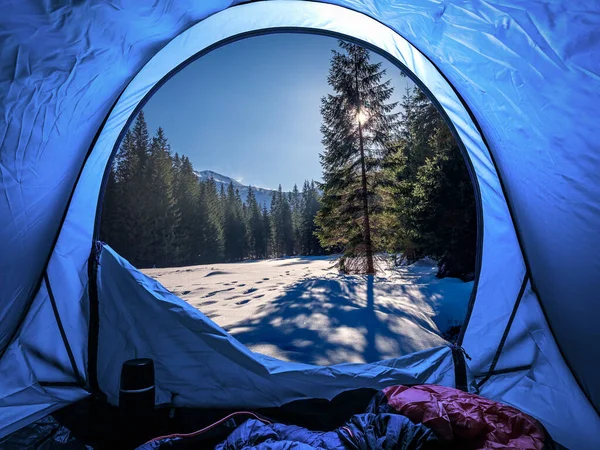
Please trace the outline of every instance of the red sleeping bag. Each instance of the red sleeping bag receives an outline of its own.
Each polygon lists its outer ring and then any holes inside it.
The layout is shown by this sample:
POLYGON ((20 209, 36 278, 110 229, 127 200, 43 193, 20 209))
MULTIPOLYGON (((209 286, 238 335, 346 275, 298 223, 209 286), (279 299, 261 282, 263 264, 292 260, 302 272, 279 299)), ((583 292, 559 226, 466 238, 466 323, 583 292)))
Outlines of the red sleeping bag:
POLYGON ((510 449, 543 450, 546 437, 543 429, 536 420, 515 408, 469 393, 452 388, 434 385, 420 385, 411 387, 401 386, 389 387, 383 390, 389 407, 398 413, 405 416, 415 423, 421 423, 429 427, 439 438, 452 442, 461 442, 465 449, 510 449))

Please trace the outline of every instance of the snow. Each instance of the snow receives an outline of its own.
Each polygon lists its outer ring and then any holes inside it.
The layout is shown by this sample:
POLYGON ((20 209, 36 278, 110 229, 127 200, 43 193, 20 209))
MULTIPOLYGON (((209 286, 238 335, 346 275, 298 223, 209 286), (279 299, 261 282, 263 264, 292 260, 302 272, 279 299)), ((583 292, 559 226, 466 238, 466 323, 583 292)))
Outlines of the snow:
POLYGON ((439 336, 450 326, 462 323, 465 317, 473 282, 465 283, 457 279, 437 279, 435 262, 431 260, 420 261, 410 266, 386 268, 375 276, 340 275, 333 267, 335 257, 301 257, 161 269, 149 269, 142 271, 159 281, 167 288, 201 311, 254 351, 285 360, 324 365, 349 362, 372 362, 395 357, 448 343, 439 336))

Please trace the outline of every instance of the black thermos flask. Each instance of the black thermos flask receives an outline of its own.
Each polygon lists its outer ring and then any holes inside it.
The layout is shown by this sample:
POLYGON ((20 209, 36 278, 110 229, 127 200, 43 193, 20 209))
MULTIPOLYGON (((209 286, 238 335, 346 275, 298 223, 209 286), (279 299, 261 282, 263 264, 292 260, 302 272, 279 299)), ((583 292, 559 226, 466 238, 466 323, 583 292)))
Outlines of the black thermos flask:
POLYGON ((152 359, 146 358, 127 360, 122 367, 120 384, 119 407, 122 420, 122 426, 127 427, 130 439, 137 437, 140 439, 149 433, 152 433, 152 426, 155 403, 155 383, 154 364, 152 359))

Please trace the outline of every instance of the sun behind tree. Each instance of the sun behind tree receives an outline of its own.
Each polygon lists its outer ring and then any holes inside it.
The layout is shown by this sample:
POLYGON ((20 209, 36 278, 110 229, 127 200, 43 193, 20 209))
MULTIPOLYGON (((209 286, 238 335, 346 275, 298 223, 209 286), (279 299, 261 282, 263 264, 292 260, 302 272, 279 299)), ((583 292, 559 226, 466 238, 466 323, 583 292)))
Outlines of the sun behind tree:
POLYGON ((316 218, 319 228, 317 233, 322 245, 328 248, 341 248, 344 253, 338 264, 342 271, 375 274, 374 254, 377 250, 372 218, 378 207, 376 198, 377 176, 384 156, 391 151, 394 141, 393 136, 398 126, 398 114, 394 112, 398 103, 388 102, 393 92, 390 80, 382 81, 387 71, 381 69, 381 63, 370 63, 370 51, 355 44, 339 41, 341 52, 333 51, 328 81, 334 92, 323 98, 321 107, 324 153, 320 155, 324 181, 320 186, 323 191, 322 208, 316 218))

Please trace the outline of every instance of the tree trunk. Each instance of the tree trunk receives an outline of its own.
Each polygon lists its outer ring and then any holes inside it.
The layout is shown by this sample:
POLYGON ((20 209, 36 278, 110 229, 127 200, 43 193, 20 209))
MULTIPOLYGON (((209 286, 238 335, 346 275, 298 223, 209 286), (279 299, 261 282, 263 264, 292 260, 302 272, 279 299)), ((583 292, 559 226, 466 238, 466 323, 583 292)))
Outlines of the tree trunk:
POLYGON ((370 222, 368 202, 367 182, 364 150, 362 128, 359 120, 359 141, 361 157, 361 167, 362 189, 364 220, 364 236, 366 249, 367 267, 367 274, 374 274, 375 272, 373 258, 373 249, 371 237, 370 222))
POLYGON ((365 157, 362 127, 360 119, 360 112, 361 104, 358 77, 358 68, 356 68, 355 75, 358 103, 357 119, 358 123, 359 141, 361 164, 362 195, 363 201, 364 227, 364 237, 366 250, 367 268, 367 274, 374 274, 375 272, 373 258, 373 249, 371 237, 370 222, 368 202, 367 180, 366 173, 365 157))

